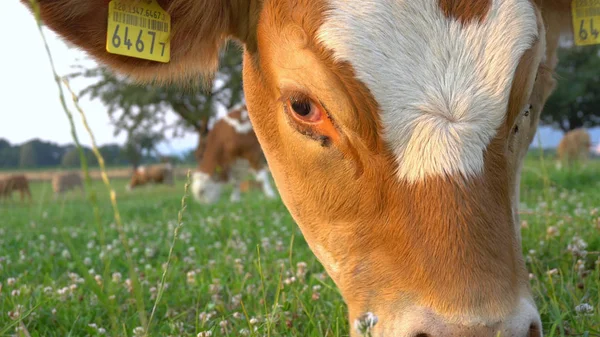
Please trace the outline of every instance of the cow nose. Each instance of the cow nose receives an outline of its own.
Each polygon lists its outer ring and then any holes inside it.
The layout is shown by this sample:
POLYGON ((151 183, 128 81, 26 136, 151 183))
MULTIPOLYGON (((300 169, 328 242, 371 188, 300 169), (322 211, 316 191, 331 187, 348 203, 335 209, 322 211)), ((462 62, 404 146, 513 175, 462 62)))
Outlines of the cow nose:
POLYGON ((526 326, 522 327, 500 328, 500 329, 492 327, 480 325, 471 326, 449 325, 439 325, 437 326, 431 325, 426 329, 418 329, 407 334, 408 337, 542 337, 541 331, 537 322, 533 322, 526 326))
MULTIPOLYGON (((472 312, 468 314, 448 314, 442 315, 429 308, 421 307, 406 307, 400 312, 392 312, 380 311, 377 324, 372 327, 372 336, 385 337, 391 336, 406 337, 542 337, 541 321, 537 310, 533 301, 523 298, 510 313, 502 314, 498 311, 492 310, 479 314, 472 312)), ((358 337, 365 332, 356 327, 358 337)))
POLYGON ((467 319, 459 319, 457 323, 450 323, 447 319, 443 319, 435 315, 425 314, 411 317, 410 322, 406 327, 405 333, 400 335, 410 337, 542 337, 541 324, 537 315, 532 317, 531 312, 521 312, 516 315, 496 322, 487 322, 484 320, 470 318, 468 323, 460 323, 467 320, 467 319))

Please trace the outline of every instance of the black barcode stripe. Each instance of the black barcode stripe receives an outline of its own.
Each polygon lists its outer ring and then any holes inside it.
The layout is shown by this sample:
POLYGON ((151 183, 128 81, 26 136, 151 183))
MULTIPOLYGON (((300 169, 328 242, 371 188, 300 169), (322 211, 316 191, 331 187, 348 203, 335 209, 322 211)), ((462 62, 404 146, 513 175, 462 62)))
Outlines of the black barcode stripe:
POLYGON ((126 24, 138 26, 145 28, 145 27, 141 25, 140 20, 141 19, 137 16, 125 13, 118 12, 114 12, 114 21, 126 24))
POLYGON ((149 29, 166 32, 168 32, 168 24, 164 22, 151 19, 150 20, 150 24, 149 29))
POLYGON ((581 8, 576 10, 577 16, 578 17, 586 17, 599 16, 600 14, 600 8, 581 8))
POLYGON ((130 14, 126 13, 118 12, 114 12, 113 17, 114 21, 125 24, 137 26, 139 27, 157 31, 168 32, 168 23, 156 20, 150 19, 145 18, 130 14))

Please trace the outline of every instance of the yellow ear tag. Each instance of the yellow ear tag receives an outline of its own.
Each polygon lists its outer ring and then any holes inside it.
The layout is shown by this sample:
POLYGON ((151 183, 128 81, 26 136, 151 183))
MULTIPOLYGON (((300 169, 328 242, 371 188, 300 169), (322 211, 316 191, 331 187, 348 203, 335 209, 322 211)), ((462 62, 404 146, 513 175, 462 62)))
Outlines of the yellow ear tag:
POLYGON ((572 17, 574 37, 574 41, 575 45, 582 46, 600 44, 600 0, 573 0, 571 8, 572 12, 572 17))
POLYGON ((108 23, 106 45, 106 49, 109 53, 144 59, 166 63, 170 62, 170 41, 171 19, 169 14, 159 6, 156 0, 125 1, 121 0, 113 0, 109 2, 108 15, 108 23))

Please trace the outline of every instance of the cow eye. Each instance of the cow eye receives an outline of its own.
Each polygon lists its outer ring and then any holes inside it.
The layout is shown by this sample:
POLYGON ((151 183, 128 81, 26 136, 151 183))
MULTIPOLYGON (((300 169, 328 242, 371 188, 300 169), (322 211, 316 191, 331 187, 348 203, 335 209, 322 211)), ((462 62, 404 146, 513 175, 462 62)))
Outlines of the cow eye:
POLYGON ((299 120, 303 122, 313 123, 321 121, 322 116, 322 112, 320 106, 313 102, 310 98, 302 96, 294 96, 286 99, 286 106, 289 113, 299 120))

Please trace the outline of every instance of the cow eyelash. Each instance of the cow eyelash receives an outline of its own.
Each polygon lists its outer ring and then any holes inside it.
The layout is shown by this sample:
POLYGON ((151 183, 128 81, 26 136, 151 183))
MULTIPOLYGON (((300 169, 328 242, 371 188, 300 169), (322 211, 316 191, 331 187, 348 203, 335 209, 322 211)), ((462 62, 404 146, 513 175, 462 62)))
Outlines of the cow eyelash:
POLYGON ((284 111, 291 126, 295 128, 300 133, 312 139, 320 142, 322 146, 328 146, 332 142, 330 138, 321 132, 320 127, 323 123, 330 121, 329 116, 322 103, 301 92, 295 91, 289 91, 283 93, 278 101, 282 103, 284 111))

